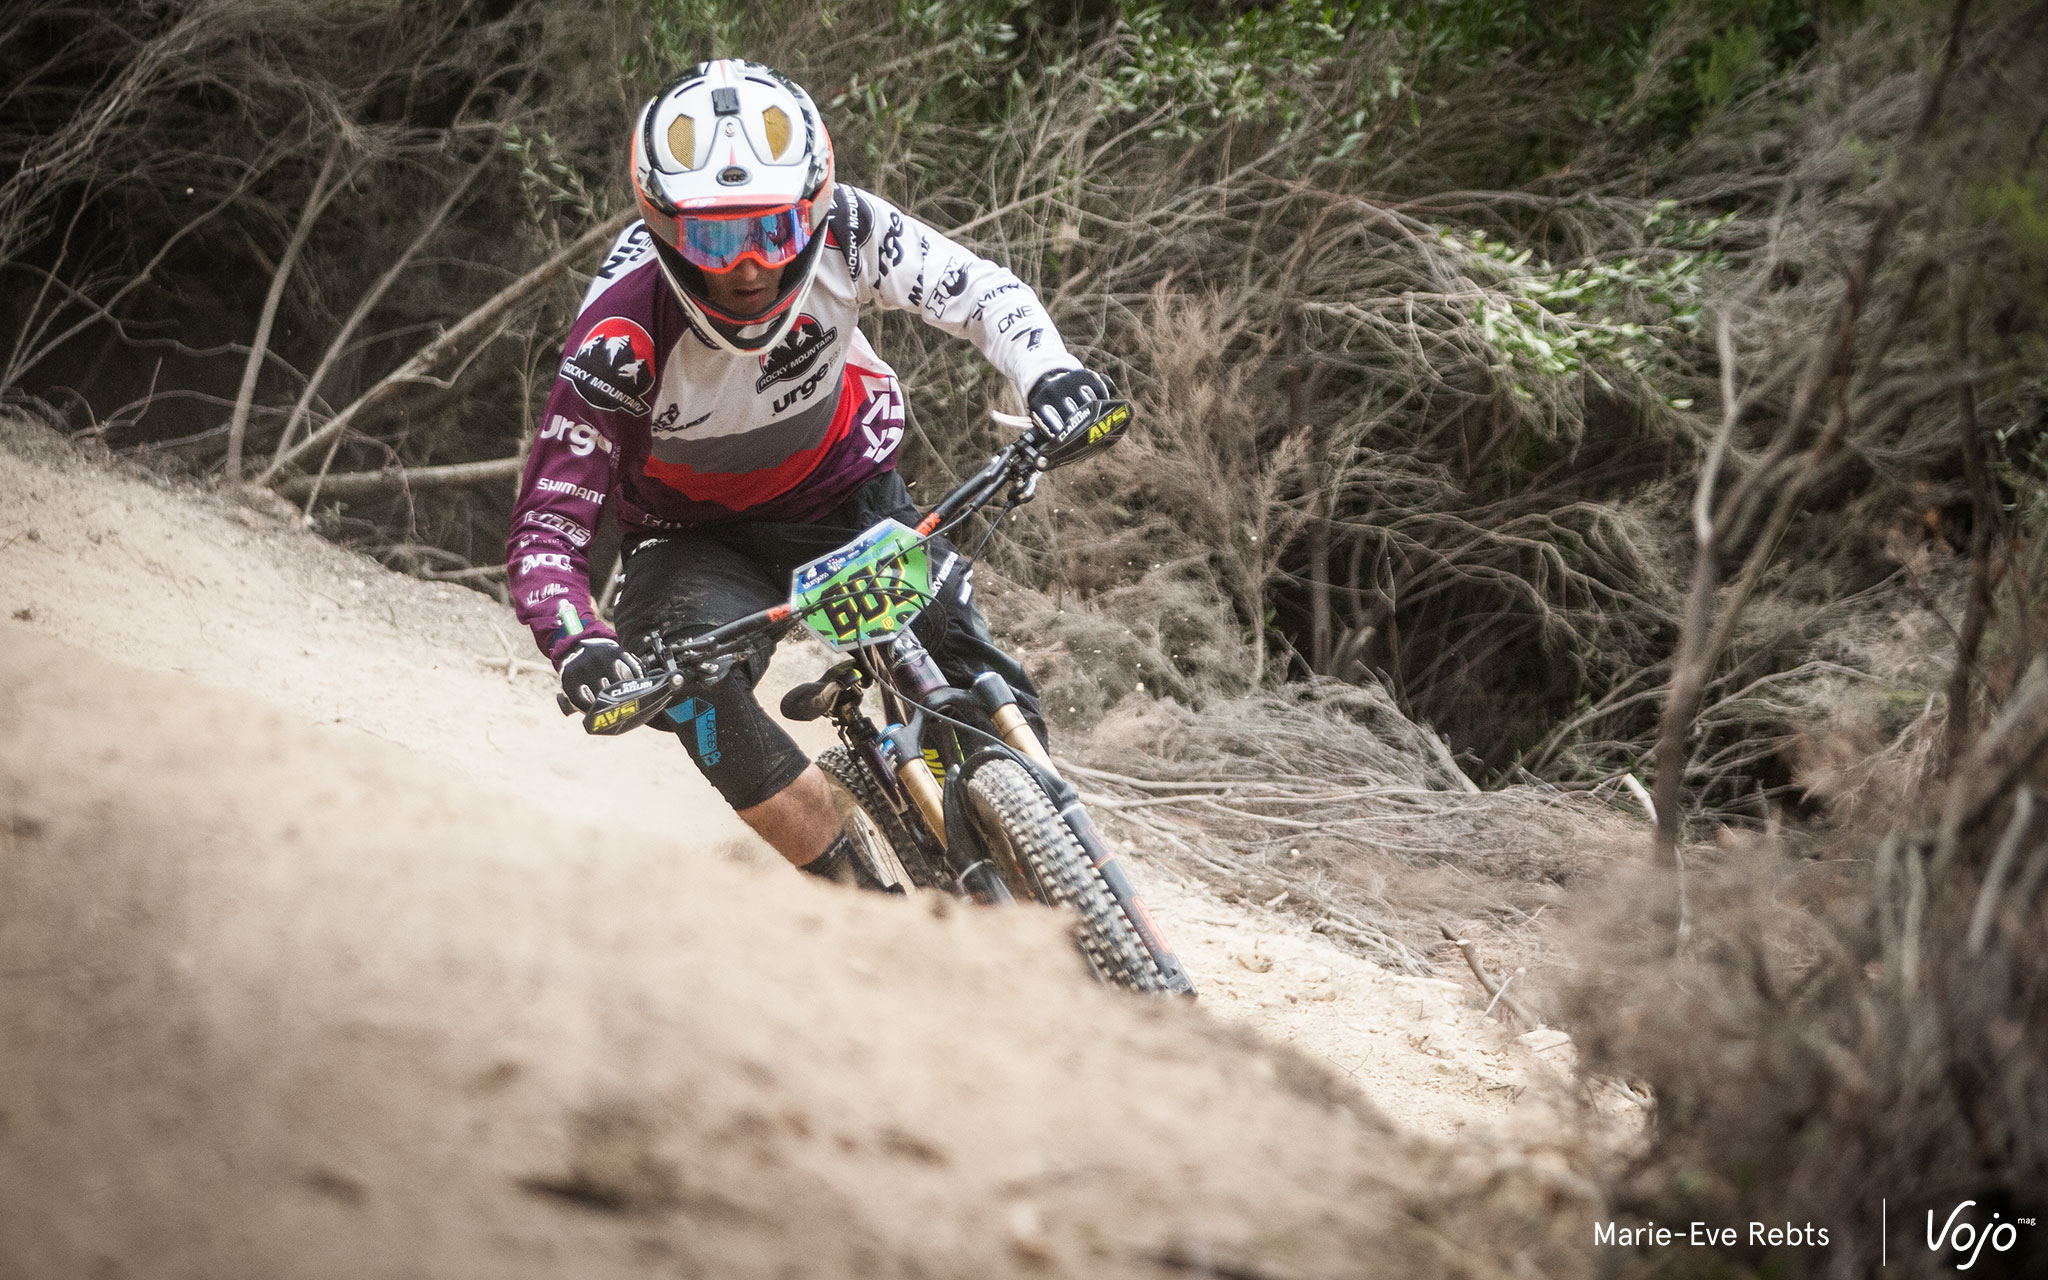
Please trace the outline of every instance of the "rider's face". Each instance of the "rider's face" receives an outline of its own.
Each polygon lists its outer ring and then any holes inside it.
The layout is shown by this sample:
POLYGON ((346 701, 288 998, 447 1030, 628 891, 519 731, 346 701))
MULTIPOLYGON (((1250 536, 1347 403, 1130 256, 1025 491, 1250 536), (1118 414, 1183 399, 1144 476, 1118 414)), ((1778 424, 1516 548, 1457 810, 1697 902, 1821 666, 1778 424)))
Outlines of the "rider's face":
POLYGON ((705 290, 714 307, 729 315, 737 317, 755 316, 766 310, 777 296, 783 271, 787 268, 767 268, 750 258, 744 259, 725 272, 704 272, 705 290))

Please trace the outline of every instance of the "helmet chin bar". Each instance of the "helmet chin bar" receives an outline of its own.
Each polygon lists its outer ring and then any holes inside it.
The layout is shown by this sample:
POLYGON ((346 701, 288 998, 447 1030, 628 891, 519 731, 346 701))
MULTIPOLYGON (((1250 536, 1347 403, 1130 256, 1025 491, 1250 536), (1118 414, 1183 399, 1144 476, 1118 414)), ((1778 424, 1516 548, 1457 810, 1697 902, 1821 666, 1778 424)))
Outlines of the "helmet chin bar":
MULTIPOLYGON (((735 356, 758 356, 772 349, 780 343, 793 325, 815 281, 817 256, 824 240, 823 230, 787 268, 800 271, 801 282, 786 298, 766 335, 742 340, 726 332, 730 324, 711 315, 679 277, 669 258, 673 252, 656 237, 656 258, 664 277, 676 295, 687 317, 700 334, 720 349, 735 356)), ((738 327, 745 328, 764 321, 743 323, 738 327)))

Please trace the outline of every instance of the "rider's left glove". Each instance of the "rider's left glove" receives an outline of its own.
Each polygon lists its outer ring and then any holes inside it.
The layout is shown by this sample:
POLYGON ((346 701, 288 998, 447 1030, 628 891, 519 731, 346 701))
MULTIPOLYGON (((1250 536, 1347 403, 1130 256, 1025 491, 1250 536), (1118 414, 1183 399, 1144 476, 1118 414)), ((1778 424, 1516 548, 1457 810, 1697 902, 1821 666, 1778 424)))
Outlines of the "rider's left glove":
POLYGON ((642 673, 639 662, 614 639, 600 637, 579 640, 564 657, 558 668, 564 693, 579 709, 589 711, 595 704, 597 695, 615 682, 638 678, 642 673))
POLYGON ((1113 392, 1107 380, 1097 373, 1084 368, 1051 371, 1039 378, 1029 391, 1028 404, 1029 415, 1040 424, 1048 438, 1055 438, 1085 419, 1094 401, 1112 399, 1113 392))

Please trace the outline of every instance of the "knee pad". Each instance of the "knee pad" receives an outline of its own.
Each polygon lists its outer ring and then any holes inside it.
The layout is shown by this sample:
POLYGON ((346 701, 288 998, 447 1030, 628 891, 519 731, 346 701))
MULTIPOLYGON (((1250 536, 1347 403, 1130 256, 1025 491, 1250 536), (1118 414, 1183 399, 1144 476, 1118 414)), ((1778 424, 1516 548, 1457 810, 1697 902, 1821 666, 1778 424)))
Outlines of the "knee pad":
POLYGON ((667 727, 675 733, 703 775, 735 810, 749 809, 769 799, 794 782, 809 761, 797 744, 760 706, 752 690, 753 676, 742 663, 728 678, 671 706, 665 713, 667 727))

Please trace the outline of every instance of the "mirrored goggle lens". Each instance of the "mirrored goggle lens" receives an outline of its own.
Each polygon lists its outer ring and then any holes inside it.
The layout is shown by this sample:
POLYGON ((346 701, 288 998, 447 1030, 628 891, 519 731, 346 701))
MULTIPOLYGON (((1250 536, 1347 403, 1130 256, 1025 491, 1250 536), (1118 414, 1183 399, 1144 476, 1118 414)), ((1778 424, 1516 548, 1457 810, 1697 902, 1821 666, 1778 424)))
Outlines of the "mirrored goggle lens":
POLYGON ((720 272, 731 269, 742 258, 753 254, 765 267, 781 267, 802 252, 812 236, 799 207, 771 213, 728 218, 689 218, 684 221, 681 251, 686 259, 706 271, 720 272))

